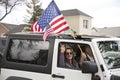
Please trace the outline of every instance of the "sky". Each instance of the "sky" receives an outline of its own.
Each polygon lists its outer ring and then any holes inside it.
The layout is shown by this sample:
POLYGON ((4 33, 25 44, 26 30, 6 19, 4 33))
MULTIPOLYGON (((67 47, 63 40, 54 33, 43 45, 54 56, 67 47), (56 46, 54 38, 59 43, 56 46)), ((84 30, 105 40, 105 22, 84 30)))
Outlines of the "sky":
MULTIPOLYGON (((93 17, 92 20, 92 27, 102 28, 105 27, 116 27, 120 26, 120 0, 53 0, 55 1, 57 5, 60 10, 76 9, 77 9, 93 17)), ((24 23, 22 21, 25 14, 25 10, 22 8, 24 8, 22 5, 21 8, 20 6, 18 10, 17 8, 17 12, 15 11, 14 11, 9 15, 14 15, 14 17, 12 17, 12 20, 8 20, 11 19, 11 16, 5 17, 7 18, 2 21, 5 22, 6 22, 18 24, 24 23), (17 14, 20 16, 15 16, 15 14, 17 14)), ((45 9, 51 1, 52 0, 41 0, 42 2, 42 8, 44 8, 45 9)))

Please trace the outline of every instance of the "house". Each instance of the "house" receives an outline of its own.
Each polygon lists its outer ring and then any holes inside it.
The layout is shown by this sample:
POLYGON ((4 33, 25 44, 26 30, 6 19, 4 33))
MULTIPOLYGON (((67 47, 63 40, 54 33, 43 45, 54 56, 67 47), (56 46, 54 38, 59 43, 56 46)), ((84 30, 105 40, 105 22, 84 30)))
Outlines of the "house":
POLYGON ((92 17, 85 13, 77 9, 72 9, 68 10, 64 10, 60 12, 64 15, 65 19, 67 22, 71 29, 75 30, 77 34, 84 35, 82 34, 86 35, 90 34, 91 35, 92 21, 92 17))
POLYGON ((4 25, 0 23, 0 36, 1 36, 8 32, 8 30, 4 25))
POLYGON ((0 22, 0 36, 7 35, 10 33, 20 32, 24 29, 24 25, 17 25, 13 24, 3 23, 0 22))
POLYGON ((65 18, 65 19, 70 27, 71 28, 75 30, 77 34, 83 35, 87 35, 102 36, 116 36, 120 37, 120 26, 114 27, 110 27, 100 28, 96 28, 92 27, 92 17, 85 13, 77 9, 72 9, 70 10, 65 10, 61 11, 65 18))
POLYGON ((104 36, 108 36, 111 37, 109 36, 113 37, 112 36, 116 37, 120 37, 120 26, 116 26, 118 27, 111 27, 97 28, 92 28, 92 35, 104 36))

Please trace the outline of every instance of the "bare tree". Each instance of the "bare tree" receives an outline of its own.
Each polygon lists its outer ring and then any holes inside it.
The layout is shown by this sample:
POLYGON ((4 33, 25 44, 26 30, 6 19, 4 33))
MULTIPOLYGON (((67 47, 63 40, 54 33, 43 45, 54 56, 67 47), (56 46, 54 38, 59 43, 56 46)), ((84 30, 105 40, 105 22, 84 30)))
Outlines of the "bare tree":
MULTIPOLYGON (((13 8, 22 3, 23 3, 24 0, 0 0, 0 5, 4 8, 4 14, 1 16, 0 21, 2 21, 6 16, 12 12, 13 8)), ((1 11, 0 9, 0 14, 3 10, 1 11)))

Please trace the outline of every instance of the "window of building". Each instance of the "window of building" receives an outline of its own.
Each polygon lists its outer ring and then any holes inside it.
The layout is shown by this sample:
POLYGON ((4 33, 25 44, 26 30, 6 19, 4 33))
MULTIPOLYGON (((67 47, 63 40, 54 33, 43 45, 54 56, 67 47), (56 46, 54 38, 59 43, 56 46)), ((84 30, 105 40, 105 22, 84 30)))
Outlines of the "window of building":
POLYGON ((21 40, 15 39, 10 41, 11 47, 10 45, 7 57, 8 62, 9 61, 21 63, 25 63, 32 64, 41 65, 45 66, 47 63, 48 55, 49 43, 47 40, 46 42, 37 40, 21 40))
POLYGON ((83 20, 83 28, 88 29, 88 20, 83 20))

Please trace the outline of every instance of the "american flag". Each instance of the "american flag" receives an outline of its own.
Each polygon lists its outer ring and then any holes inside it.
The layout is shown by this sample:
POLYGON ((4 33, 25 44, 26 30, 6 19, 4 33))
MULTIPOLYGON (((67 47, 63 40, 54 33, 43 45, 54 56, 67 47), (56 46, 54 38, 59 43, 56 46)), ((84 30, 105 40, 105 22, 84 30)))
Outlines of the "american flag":
POLYGON ((50 25, 50 28, 49 29, 45 31, 43 36, 44 38, 42 39, 46 40, 47 36, 52 32, 53 33, 61 33, 61 32, 69 29, 69 27, 67 23, 64 18, 64 17, 61 13, 59 9, 54 1, 54 0, 51 1, 51 2, 45 10, 40 17, 38 21, 38 24, 42 30, 44 30, 46 26, 50 25))

